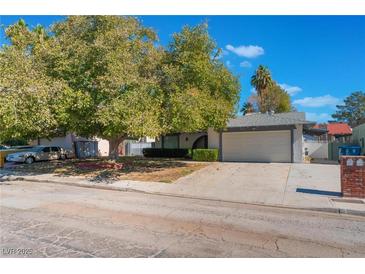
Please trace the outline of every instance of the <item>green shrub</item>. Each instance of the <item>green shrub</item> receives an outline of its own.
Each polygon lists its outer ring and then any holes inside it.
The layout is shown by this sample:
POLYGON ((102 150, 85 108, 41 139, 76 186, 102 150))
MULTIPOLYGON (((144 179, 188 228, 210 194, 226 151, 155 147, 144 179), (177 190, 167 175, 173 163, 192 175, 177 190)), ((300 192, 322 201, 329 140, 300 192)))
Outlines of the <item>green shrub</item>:
POLYGON ((189 150, 187 149, 175 149, 155 148, 144 148, 143 151, 143 155, 146 157, 153 157, 172 158, 188 158, 189 156, 189 150))
POLYGON ((192 158, 195 161, 218 161, 218 149, 193 149, 192 158))

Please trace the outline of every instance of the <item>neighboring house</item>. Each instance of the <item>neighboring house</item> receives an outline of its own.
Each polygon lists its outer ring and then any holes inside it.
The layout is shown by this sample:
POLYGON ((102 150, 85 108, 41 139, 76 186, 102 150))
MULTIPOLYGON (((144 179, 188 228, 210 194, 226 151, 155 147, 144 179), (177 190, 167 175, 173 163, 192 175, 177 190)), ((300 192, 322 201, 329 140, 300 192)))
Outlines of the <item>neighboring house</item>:
POLYGON ((289 112, 291 113, 269 114, 265 114, 255 113, 235 118, 229 120, 225 129, 221 131, 217 131, 210 129, 206 132, 190 133, 180 133, 172 135, 162 136, 156 142, 155 147, 168 148, 217 148, 219 152, 220 161, 237 161, 260 162, 303 162, 303 148, 302 144, 303 134, 303 127, 307 128, 315 124, 305 120, 305 113, 299 112, 289 112))
POLYGON ((331 122, 327 124, 317 124, 311 129, 312 133, 316 130, 320 131, 321 130, 326 130, 327 134, 321 136, 320 139, 322 140, 326 140, 330 142, 349 142, 351 138, 352 133, 352 129, 351 128, 347 123, 339 122, 331 122))
POLYGON ((362 150, 360 154, 365 155, 365 121, 363 121, 362 124, 360 124, 357 126, 353 128, 352 134, 352 140, 355 144, 360 145, 362 150))
POLYGON ((98 138, 87 138, 79 137, 74 134, 70 133, 65 136, 56 137, 48 139, 46 138, 42 138, 35 140, 30 143, 33 145, 58 146, 64 148, 68 153, 68 155, 72 155, 78 158, 83 158, 101 156, 109 156, 109 142, 106 140, 98 138))
POLYGON ((337 123, 336 122, 332 122, 332 123, 327 124, 328 136, 329 140, 332 141, 346 142, 350 141, 352 133, 352 130, 350 126, 346 123, 341 122, 337 123))

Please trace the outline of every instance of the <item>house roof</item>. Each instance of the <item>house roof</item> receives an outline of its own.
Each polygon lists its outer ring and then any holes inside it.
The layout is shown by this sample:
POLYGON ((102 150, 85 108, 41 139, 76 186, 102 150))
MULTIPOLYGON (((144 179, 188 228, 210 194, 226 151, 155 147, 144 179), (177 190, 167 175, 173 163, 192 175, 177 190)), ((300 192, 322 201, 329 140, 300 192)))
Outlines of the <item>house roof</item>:
POLYGON ((346 123, 329 123, 327 126, 328 134, 331 135, 350 135, 352 134, 352 130, 350 126, 346 123))
POLYGON ((228 121, 227 128, 250 127, 261 127, 282 126, 302 124, 315 124, 305 120, 305 112, 288 112, 288 113, 266 114, 258 113, 254 113, 239 117, 233 118, 228 121))

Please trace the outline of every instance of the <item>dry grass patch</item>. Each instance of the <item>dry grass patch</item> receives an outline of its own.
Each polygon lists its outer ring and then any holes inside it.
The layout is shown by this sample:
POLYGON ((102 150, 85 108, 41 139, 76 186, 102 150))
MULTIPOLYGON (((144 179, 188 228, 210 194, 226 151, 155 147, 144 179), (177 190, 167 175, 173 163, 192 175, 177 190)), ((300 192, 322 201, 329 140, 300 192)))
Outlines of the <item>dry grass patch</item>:
POLYGON ((82 160, 76 160, 40 162, 34 163, 30 165, 23 164, 19 165, 15 165, 11 168, 18 173, 30 175, 53 173, 59 176, 81 176, 96 181, 131 180, 164 182, 169 183, 173 182, 179 178, 190 174, 202 168, 206 167, 210 163, 197 163, 172 159, 153 159, 137 157, 121 157, 117 162, 123 164, 123 169, 95 169, 81 168, 78 164, 87 162, 98 163, 104 163, 109 161, 107 160, 98 159, 82 160))

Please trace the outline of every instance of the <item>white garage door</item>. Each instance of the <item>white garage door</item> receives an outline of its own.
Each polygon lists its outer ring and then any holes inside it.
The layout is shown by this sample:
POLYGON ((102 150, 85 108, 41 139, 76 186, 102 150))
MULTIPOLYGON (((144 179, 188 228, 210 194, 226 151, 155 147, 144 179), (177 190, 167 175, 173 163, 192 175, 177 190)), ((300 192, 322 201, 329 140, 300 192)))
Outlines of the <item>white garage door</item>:
POLYGON ((264 162, 291 162, 291 135, 289 129, 284 131, 272 131, 250 132, 226 132, 222 134, 222 161, 241 161, 264 162))

